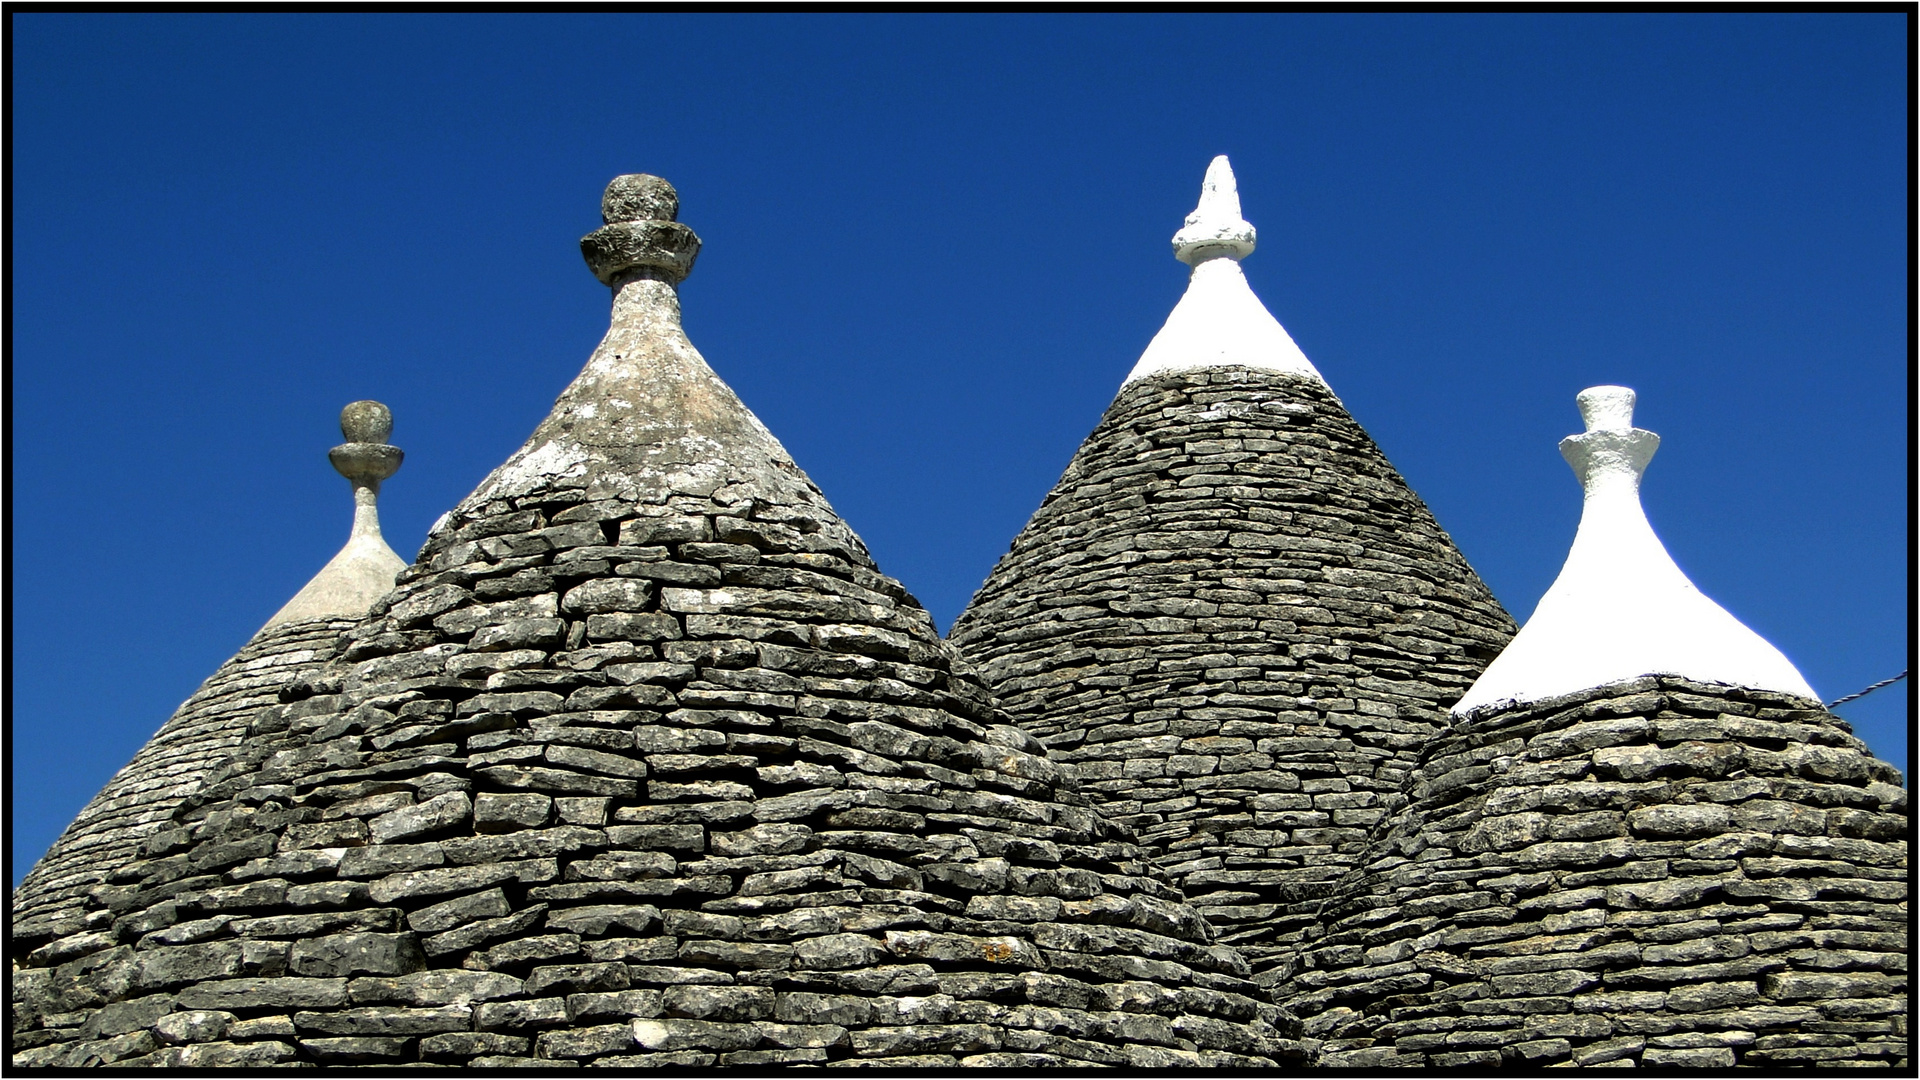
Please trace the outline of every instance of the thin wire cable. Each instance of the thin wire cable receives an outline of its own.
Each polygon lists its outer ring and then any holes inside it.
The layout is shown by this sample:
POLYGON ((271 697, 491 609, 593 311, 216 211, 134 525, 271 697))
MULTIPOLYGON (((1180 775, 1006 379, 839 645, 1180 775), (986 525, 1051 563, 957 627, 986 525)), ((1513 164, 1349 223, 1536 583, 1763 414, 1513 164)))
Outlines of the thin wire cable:
POLYGON ((1892 677, 1875 683, 1853 694, 1845 696, 1828 703, 1824 707, 1830 710, 1838 706, 1866 696, 1877 690, 1893 684, 1905 678, 1909 672, 1905 670, 1892 677))

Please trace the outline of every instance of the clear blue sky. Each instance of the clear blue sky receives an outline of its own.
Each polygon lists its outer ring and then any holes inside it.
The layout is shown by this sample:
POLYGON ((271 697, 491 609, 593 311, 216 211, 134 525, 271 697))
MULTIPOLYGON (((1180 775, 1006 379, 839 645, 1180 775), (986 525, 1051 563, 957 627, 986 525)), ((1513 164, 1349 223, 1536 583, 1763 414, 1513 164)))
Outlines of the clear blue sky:
MULTIPOLYGON (((608 299, 577 254, 610 176, 644 170, 670 178, 705 249, 682 297, 691 338, 944 628, 1039 502, 1184 288, 1168 246, 1214 153, 1230 154, 1261 246, 1244 267, 1256 289, 1516 616, 1524 619, 1561 565, 1578 519, 1579 492, 1554 443, 1580 427, 1572 396, 1598 382, 1637 387, 1640 424, 1664 436, 1644 493, 1653 524, 1700 588, 1785 651, 1828 699, 1894 673, 1908 663, 1908 25, 1903 15, 1211 16, 161 16, 25 14, 12 16, 12 820, 16 879, 105 779, 345 541, 349 491, 325 462, 343 403, 368 396, 390 404, 407 461, 381 499, 389 541, 410 557, 430 524, 523 441, 604 332, 608 299)), ((1842 709, 1881 755, 1907 766, 1905 685, 1842 709)))

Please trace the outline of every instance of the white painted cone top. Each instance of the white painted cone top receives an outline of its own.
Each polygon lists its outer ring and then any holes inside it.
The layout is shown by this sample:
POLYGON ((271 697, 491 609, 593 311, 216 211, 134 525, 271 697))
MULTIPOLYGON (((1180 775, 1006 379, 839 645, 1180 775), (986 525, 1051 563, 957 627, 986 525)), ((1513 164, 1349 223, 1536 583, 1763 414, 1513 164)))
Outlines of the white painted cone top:
POLYGON ((1220 366, 1241 366, 1301 375, 1325 382, 1313 365, 1251 289, 1238 263, 1255 249, 1256 229, 1242 218, 1236 182, 1226 155, 1214 158, 1205 177, 1198 206, 1172 240, 1175 257, 1193 267, 1187 291, 1123 384, 1169 371, 1220 366))
POLYGON ((1523 628, 1452 710, 1457 714, 1497 703, 1525 703, 1656 674, 1786 693, 1819 700, 1802 675, 1780 651, 1699 591, 1677 566, 1647 521, 1639 496, 1640 479, 1659 444, 1658 435, 1631 425, 1635 393, 1626 387, 1602 386, 1582 391, 1577 400, 1588 430, 1564 439, 1559 446, 1585 489, 1583 516, 1566 564, 1523 628))

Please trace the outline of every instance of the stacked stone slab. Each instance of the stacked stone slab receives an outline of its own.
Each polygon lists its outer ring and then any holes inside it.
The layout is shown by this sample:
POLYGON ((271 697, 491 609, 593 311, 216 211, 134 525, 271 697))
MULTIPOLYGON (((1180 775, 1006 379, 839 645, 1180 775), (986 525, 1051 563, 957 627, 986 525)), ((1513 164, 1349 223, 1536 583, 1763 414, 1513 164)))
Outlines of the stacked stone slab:
POLYGON ((1328 930, 1303 953, 1282 997, 1326 1043, 1325 1064, 1470 1066, 1635 1064, 1647 1066, 1909 1065, 1907 1005, 1909 807, 1897 771, 1872 757, 1841 720, 1800 697, 1661 676, 1465 715, 1426 751, 1408 787, 1411 801, 1352 880, 1320 912, 1328 930))
MULTIPOLYGON (((1513 633, 1514 625, 1416 495, 1302 357, 1290 371, 1235 364, 1135 372, 948 635, 1019 724, 1046 744, 1108 815, 1134 829, 1199 909, 1262 971, 1280 962, 1309 920, 1305 907, 1355 862, 1427 738, 1513 633)), ((1182 315, 1178 311, 1140 366, 1147 369, 1182 315)))
POLYGON ((1254 240, 1220 158, 1174 247, 1196 272, 1181 305, 947 642, 683 335, 676 290, 700 250, 664 180, 618 177, 582 253, 614 295, 609 334, 527 443, 439 522, 394 590, 373 496, 398 463, 384 406, 350 405, 334 461, 356 486, 349 546, 181 710, 81 815, 14 895, 12 1064, 16 1067, 132 1066, 1182 1066, 1908 1066, 1909 810, 1901 781, 1822 706, 1789 660, 1687 581, 1645 520, 1637 487, 1659 437, 1631 426, 1632 391, 1598 386, 1579 396, 1588 431, 1561 443, 1588 502, 1568 564, 1520 637, 1459 554, 1238 274, 1254 240))
POLYGON ((131 860, 146 837, 167 828, 172 814, 239 745, 257 713, 278 707, 278 691, 290 682, 324 665, 335 655, 341 634, 353 625, 352 619, 318 618, 278 624, 262 631, 215 672, 83 809, 26 876, 12 896, 11 940, 15 962, 56 939, 107 930, 107 912, 87 904, 90 891, 131 860))
POLYGON ((348 543, 255 637, 206 681, 70 824, 13 893, 11 935, 15 961, 54 939, 103 929, 106 911, 88 904, 88 893, 134 857, 144 839, 164 828, 185 799, 204 784, 209 773, 230 757, 262 712, 276 708, 281 689, 336 657, 342 635, 385 593, 404 564, 386 545, 379 528, 376 502, 380 482, 398 470, 404 454, 386 442, 392 427, 391 413, 377 401, 358 401, 343 409, 341 423, 347 442, 329 454, 335 466, 354 486, 355 513, 348 543))
POLYGON ((349 633, 339 662, 287 689, 285 709, 259 722, 229 764, 94 898, 112 917, 95 936, 55 940, 15 977, 16 1065, 143 1064, 756 1065, 805 1062, 906 1065, 1270 1065, 1309 1054, 1230 950, 1025 734, 1007 723, 902 587, 882 574, 807 478, 683 338, 674 289, 698 248, 663 180, 626 176, 608 189, 607 227, 582 241, 592 267, 616 292, 613 330, 530 442, 439 524, 395 591, 349 633))

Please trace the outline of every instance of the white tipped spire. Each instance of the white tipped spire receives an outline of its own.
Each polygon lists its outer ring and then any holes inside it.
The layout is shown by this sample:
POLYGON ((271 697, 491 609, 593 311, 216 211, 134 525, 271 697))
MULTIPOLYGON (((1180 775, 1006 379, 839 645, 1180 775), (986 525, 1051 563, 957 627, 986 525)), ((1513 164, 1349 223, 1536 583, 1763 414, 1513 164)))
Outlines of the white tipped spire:
POLYGON ((1237 261, 1252 253, 1256 242, 1256 232, 1253 226, 1242 218, 1236 180, 1227 157, 1222 154, 1213 159, 1204 178, 1199 203, 1172 240, 1175 257, 1191 266, 1210 258, 1224 256, 1237 261))
POLYGON ((385 543, 378 520, 377 497, 381 482, 395 473, 403 460, 402 450, 385 442, 392 432, 391 412, 377 401, 357 401, 342 409, 341 428, 347 442, 328 451, 333 466, 352 483, 355 509, 348 542, 265 626, 320 617, 360 617, 378 600, 393 589, 396 577, 408 564, 385 543))
POLYGON ((1658 435, 1632 426, 1635 391, 1619 386, 1598 386, 1577 395, 1587 432, 1563 439, 1559 448, 1584 486, 1583 517, 1566 564, 1524 627, 1453 709, 1456 714, 1499 702, 1523 703, 1657 674, 1787 693, 1820 700, 1786 656, 1697 589, 1673 561, 1645 517, 1639 494, 1640 478, 1659 445, 1658 435))
POLYGON ((1203 182, 1199 203, 1172 240, 1175 257, 1194 268, 1185 294, 1126 379, 1126 383, 1165 372, 1215 366, 1241 366, 1301 375, 1325 382, 1291 338, 1252 291, 1237 263, 1255 250, 1256 229, 1242 217, 1236 181, 1226 155, 1212 160, 1203 182))

